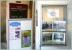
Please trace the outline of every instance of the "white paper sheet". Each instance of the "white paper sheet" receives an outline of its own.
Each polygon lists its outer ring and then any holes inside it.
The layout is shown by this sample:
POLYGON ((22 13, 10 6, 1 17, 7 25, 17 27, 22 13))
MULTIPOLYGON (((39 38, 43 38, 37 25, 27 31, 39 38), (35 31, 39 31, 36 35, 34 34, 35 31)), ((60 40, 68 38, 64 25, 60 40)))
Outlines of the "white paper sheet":
POLYGON ((48 9, 48 17, 51 18, 59 17, 59 9, 48 9))

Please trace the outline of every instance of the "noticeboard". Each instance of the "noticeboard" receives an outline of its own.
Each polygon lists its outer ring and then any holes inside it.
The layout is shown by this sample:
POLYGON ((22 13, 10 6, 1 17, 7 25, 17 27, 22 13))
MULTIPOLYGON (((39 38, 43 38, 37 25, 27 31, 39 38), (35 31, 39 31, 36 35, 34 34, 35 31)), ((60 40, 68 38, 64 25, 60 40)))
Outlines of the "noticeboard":
POLYGON ((9 49, 31 49, 32 45, 32 20, 9 20, 8 23, 8 39, 9 47, 8 45, 9 49))

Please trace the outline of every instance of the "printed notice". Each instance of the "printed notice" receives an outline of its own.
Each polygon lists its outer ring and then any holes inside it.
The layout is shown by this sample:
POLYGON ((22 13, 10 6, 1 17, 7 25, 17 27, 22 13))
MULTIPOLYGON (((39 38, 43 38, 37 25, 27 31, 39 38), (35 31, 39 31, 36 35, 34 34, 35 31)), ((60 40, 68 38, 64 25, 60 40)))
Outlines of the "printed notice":
POLYGON ((51 18, 59 17, 59 9, 48 9, 48 17, 51 18))

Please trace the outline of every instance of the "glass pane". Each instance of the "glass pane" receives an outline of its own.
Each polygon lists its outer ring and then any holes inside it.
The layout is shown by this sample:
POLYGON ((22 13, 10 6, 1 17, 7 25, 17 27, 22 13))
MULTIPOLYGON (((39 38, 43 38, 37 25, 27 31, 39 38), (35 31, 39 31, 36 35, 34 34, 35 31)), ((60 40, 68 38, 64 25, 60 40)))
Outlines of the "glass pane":
POLYGON ((54 6, 50 5, 52 6, 48 5, 50 6, 44 5, 42 7, 42 43, 40 44, 44 45, 55 44, 65 44, 65 40, 66 26, 66 15, 67 17, 66 12, 66 6, 59 6, 55 5, 57 6, 54 6))

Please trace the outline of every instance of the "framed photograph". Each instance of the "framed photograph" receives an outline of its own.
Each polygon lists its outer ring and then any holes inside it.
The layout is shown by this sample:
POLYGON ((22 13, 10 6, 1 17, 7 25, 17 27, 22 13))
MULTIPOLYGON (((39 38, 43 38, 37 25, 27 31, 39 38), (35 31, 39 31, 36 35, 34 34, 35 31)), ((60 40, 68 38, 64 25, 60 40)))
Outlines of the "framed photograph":
POLYGON ((52 24, 53 30, 54 31, 66 31, 66 21, 54 21, 53 26, 52 24))
POLYGON ((66 31, 66 21, 55 21, 55 22, 57 25, 57 30, 60 31, 66 31))
POLYGON ((42 45, 62 45, 60 44, 64 45, 65 43, 65 33, 63 32, 43 32, 42 35, 42 45))
POLYGON ((52 32, 43 32, 42 35, 42 45, 45 45, 52 44, 52 32))
POLYGON ((42 31, 66 31, 66 21, 54 21, 53 23, 43 22, 42 25, 42 31))
POLYGON ((55 32, 53 35, 53 39, 54 43, 59 44, 65 44, 65 33, 59 32, 55 32))
POLYGON ((49 23, 46 22, 42 23, 42 30, 46 31, 51 30, 52 30, 52 23, 49 23))

